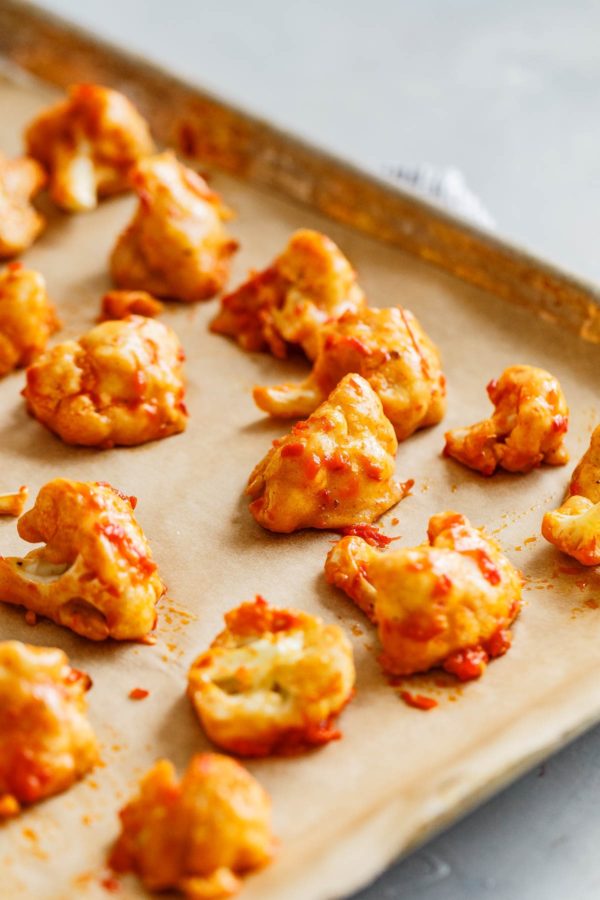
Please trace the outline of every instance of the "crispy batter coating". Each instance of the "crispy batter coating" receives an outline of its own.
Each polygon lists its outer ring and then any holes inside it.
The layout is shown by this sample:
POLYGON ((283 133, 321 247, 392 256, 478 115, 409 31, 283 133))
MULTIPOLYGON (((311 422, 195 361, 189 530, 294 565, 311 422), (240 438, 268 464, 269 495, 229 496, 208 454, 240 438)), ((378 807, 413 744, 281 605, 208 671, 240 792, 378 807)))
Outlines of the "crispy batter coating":
POLYGON ((428 532, 429 544, 383 552, 372 547, 360 537, 345 537, 329 551, 325 567, 326 580, 345 591, 377 626, 383 650, 381 664, 389 672, 396 675, 407 675, 441 666, 465 681, 483 674, 488 659, 504 653, 510 645, 509 627, 519 611, 521 598, 521 580, 519 574, 495 542, 458 513, 444 512, 430 518, 428 532))
POLYGON ((24 268, 21 263, 10 263, 0 275, 0 377, 18 367, 27 366, 45 349, 49 338, 60 326, 55 309, 48 297, 45 280, 41 274, 24 268))
POLYGON ((96 326, 77 341, 67 341, 52 348, 27 369, 24 395, 30 413, 68 444, 108 448, 121 445, 130 447, 185 431, 188 415, 184 401, 185 385, 183 370, 184 353, 174 332, 166 325, 141 316, 130 316, 123 320, 108 321, 96 326))
POLYGON ((595 503, 600 502, 600 426, 599 424, 591 435, 590 446, 574 470, 569 487, 569 494, 582 496, 595 503))
POLYGON ((16 492, 5 493, 0 495, 0 515, 17 517, 21 515, 27 500, 29 492, 27 486, 24 485, 16 492))
POLYGON ((241 886, 241 876, 268 864, 273 857, 274 843, 271 827, 271 804, 267 793, 246 769, 234 760, 220 754, 202 753, 193 757, 182 779, 178 782, 172 762, 162 759, 141 778, 139 793, 120 812, 122 830, 110 857, 110 865, 117 872, 135 871, 150 891, 174 889, 182 892, 188 900, 215 900, 233 895, 241 886))
POLYGON ((584 496, 574 495, 566 500, 559 509, 545 513, 542 523, 542 533, 545 538, 563 552, 571 556, 584 565, 593 566, 600 565, 600 502, 594 503, 584 496))
POLYGON ((65 654, 59 649, 33 646, 16 641, 0 642, 0 819, 17 814, 22 805, 31 804, 65 790, 89 771, 98 762, 98 750, 95 736, 87 719, 85 694, 92 682, 86 674, 71 667, 65 654))
POLYGON ((46 183, 46 177, 43 169, 36 160, 25 157, 9 160, 0 153, 0 258, 9 258, 23 252, 34 242, 45 226, 45 220, 31 204, 31 200, 39 193, 46 183))
POLYGON ((107 483, 95 482, 78 482, 58 477, 41 488, 33 508, 18 519, 18 533, 25 541, 46 544, 23 557, 0 557, 0 601, 23 606, 37 614, 43 615, 89 639, 145 640, 156 624, 155 605, 164 591, 146 539, 134 516, 135 498, 128 498, 107 483))
POLYGON ((563 465, 570 459, 563 442, 568 426, 568 409, 565 397, 557 379, 545 370, 526 365, 515 365, 506 369, 499 379, 491 381, 487 387, 488 396, 496 408, 492 417, 469 427, 455 429, 447 432, 444 453, 469 467, 489 476, 499 467, 511 472, 525 473, 544 463, 550 465, 563 465))
POLYGON ((206 733, 215 744, 229 752, 249 756, 296 753, 341 737, 334 720, 352 697, 355 675, 351 643, 338 625, 325 625, 321 619, 295 609, 271 608, 262 597, 257 597, 254 602, 245 603, 225 615, 226 627, 211 644, 211 648, 200 655, 190 667, 188 692, 206 733))
POLYGON ((151 318, 155 318, 163 312, 164 308, 163 304, 150 294, 144 291, 113 290, 106 293, 102 299, 100 321, 123 319, 131 315, 137 315, 151 318))
POLYGON ((445 382, 438 351, 411 312, 400 307, 383 309, 366 308, 357 313, 347 313, 339 319, 322 327, 318 342, 318 350, 312 373, 301 384, 285 384, 275 387, 256 387, 253 398, 259 407, 274 417, 306 417, 322 403, 344 375, 351 372, 358 373, 367 380, 382 402, 384 413, 392 423, 399 441, 403 440, 420 428, 439 423, 445 411, 445 382))
POLYGON ((274 441, 271 449, 250 475, 246 493, 251 498, 250 511, 258 523, 271 531, 287 533, 307 527, 325 529, 372 523, 406 494, 406 487, 394 479, 397 442, 393 427, 383 412, 381 402, 367 381, 359 375, 349 374, 343 378, 324 403, 306 420, 297 423, 288 435, 274 441))
POLYGON ((154 295, 190 302, 208 299, 222 290, 229 276, 230 260, 239 245, 228 234, 222 222, 231 216, 218 194, 211 190, 201 176, 178 161, 173 152, 166 152, 142 161, 132 171, 131 182, 139 197, 139 205, 132 221, 120 236, 112 253, 110 263, 113 280, 121 288, 147 291, 154 295))
POLYGON ((366 305, 365 296, 356 279, 356 274, 349 262, 334 242, 325 235, 307 228, 294 233, 282 254, 265 270, 253 273, 238 289, 222 298, 221 310, 211 324, 212 331, 234 337, 242 348, 249 351, 268 350, 277 357, 286 357, 289 345, 300 345, 310 359, 314 359, 318 350, 318 335, 323 324, 348 312, 359 313, 366 305))
POLYGON ((43 166, 49 177, 49 191, 54 203, 68 212, 86 211, 97 207, 99 199, 128 190, 128 173, 133 164, 153 152, 154 145, 146 122, 130 101, 121 93, 105 87, 89 84, 80 84, 69 87, 67 98, 42 111, 31 123, 24 134, 29 154, 43 166))

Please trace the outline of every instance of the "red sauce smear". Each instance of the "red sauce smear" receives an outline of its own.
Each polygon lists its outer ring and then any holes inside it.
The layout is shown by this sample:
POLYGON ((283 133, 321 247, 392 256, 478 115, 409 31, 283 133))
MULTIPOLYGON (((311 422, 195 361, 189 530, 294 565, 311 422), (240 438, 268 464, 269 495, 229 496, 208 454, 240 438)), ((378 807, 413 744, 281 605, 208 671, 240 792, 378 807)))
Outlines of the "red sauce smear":
POLYGON ((133 700, 143 700, 149 696, 149 691, 141 688, 133 688, 129 693, 129 698, 133 700))
POLYGON ((357 536, 362 538, 370 545, 382 548, 387 546, 392 542, 399 539, 384 535, 376 526, 367 524, 359 524, 344 527, 337 532, 344 536, 357 536))
POLYGON ((447 658, 443 665, 444 669, 455 676, 461 681, 467 681, 479 678, 485 670, 486 665, 489 659, 488 654, 481 646, 458 651, 447 658))
POLYGON ((121 886, 119 881, 115 878, 111 876, 103 878, 100 882, 101 886, 107 891, 110 892, 115 893, 119 891, 121 886))
POLYGON ((438 706, 438 701, 430 697, 421 694, 417 694, 407 691, 401 691, 400 694, 401 699, 409 706, 418 709, 425 711, 428 711, 438 706))

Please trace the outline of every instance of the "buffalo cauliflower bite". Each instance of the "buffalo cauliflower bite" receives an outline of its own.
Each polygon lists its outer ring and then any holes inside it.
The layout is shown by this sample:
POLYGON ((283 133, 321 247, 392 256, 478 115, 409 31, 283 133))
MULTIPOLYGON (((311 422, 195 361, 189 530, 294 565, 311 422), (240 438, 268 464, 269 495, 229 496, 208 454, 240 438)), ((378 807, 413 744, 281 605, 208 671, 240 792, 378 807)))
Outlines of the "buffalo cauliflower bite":
POLYGON ((566 500, 559 509, 545 513, 542 524, 542 533, 545 538, 563 552, 571 556, 584 565, 593 566, 600 565, 600 502, 595 503, 583 496, 573 495, 566 500))
POLYGON ((557 379, 545 370, 526 365, 515 365, 506 369, 499 379, 491 381, 487 387, 488 396, 496 408, 491 418, 469 427, 455 429, 446 433, 445 455, 450 456, 467 466, 489 476, 493 474, 498 466, 508 471, 525 473, 544 463, 550 465, 564 465, 569 459, 563 440, 568 427, 568 409, 566 400, 557 379))
POLYGON ((136 499, 127 497, 106 483, 80 482, 59 478, 46 484, 40 491, 33 507, 18 520, 18 534, 26 541, 46 544, 21 558, 0 556, 0 601, 22 606, 36 614, 43 615, 89 639, 146 640, 156 623, 155 606, 164 590, 144 534, 133 514, 136 499))
POLYGON ((254 399, 259 407, 275 417, 300 417, 308 415, 326 398, 344 375, 353 372, 358 373, 367 380, 382 402, 384 413, 392 423, 399 441, 403 440, 420 428, 440 422, 445 410, 445 382, 437 349, 410 311, 397 307, 385 309, 366 308, 358 313, 346 313, 342 318, 322 327, 317 354, 312 373, 301 384, 285 384, 275 387, 259 387, 254 389, 254 399))
POLYGON ((219 195, 211 190, 199 174, 180 163, 172 152, 166 152, 143 161, 132 171, 131 182, 139 197, 139 206, 132 221, 119 237, 110 260, 111 272, 114 282, 121 288, 147 291, 153 295, 191 302, 210 298, 222 289, 229 275, 230 259, 239 244, 228 235, 222 222, 231 216, 219 195))
POLYGON ((106 293, 102 299, 100 321, 126 318, 130 315, 136 315, 154 318, 161 314, 164 309, 163 304, 150 294, 144 291, 113 290, 106 293))
POLYGON ((371 524, 406 494, 406 487, 394 479, 397 442, 393 427, 383 412, 381 402, 369 384, 359 375, 350 374, 344 377, 325 402, 306 420, 298 422, 287 436, 274 441, 272 447, 250 476, 246 492, 251 499, 250 510, 257 522, 270 531, 287 533, 307 527, 329 529, 361 524, 371 524))
POLYGON ((28 497, 28 487, 24 485, 16 492, 0 494, 0 515, 17 517, 21 515, 28 497))
POLYGON ((206 733, 215 744, 232 753, 250 756, 294 753, 342 737, 334 722, 352 696, 355 677, 352 646, 338 625, 325 625, 321 619, 297 610, 271 608, 260 596, 253 602, 245 603, 225 615, 226 628, 213 642, 210 649, 200 655, 190 667, 188 692, 206 733))
POLYGON ((268 350, 277 357, 286 357, 288 345, 299 345, 311 360, 317 355, 319 331, 325 322, 341 317, 346 312, 360 312, 366 305, 365 296, 356 279, 356 274, 349 262, 332 240, 320 232, 304 229, 294 233, 282 254, 265 270, 251 274, 250 278, 235 291, 223 297, 221 309, 211 325, 212 331, 234 337, 242 348, 249 351, 268 350))
POLYGON ((130 316, 123 320, 108 321, 98 325, 77 341, 67 341, 52 348, 27 369, 24 395, 30 413, 68 444, 108 448, 121 445, 130 447, 185 431, 188 415, 184 400, 183 350, 174 332, 162 323, 144 317, 130 316))
POLYGON ((89 771, 98 762, 98 750, 95 736, 87 719, 85 694, 92 682, 86 674, 71 667, 65 654, 59 649, 33 646, 16 641, 0 642, 0 819, 17 814, 22 806, 34 803, 65 790, 89 771))
POLYGON ((34 160, 26 157, 9 160, 0 154, 0 258, 9 258, 18 254, 30 247, 45 226, 45 219, 31 206, 31 201, 45 185, 46 177, 42 167, 34 160))
POLYGON ((20 263, 10 263, 0 275, 0 377, 16 368, 29 365, 46 347, 49 338, 59 327, 59 322, 54 308, 48 297, 45 281, 42 275, 32 270, 25 269, 20 263))
POLYGON ((600 425, 595 428, 591 437, 590 446, 574 470, 569 487, 569 494, 585 497, 594 503, 600 502, 600 425))
POLYGON ((345 537, 329 551, 325 567, 327 581, 345 591, 377 626, 383 650, 381 664, 388 673, 404 676, 441 666, 462 680, 477 678, 482 674, 489 659, 505 652, 510 645, 511 635, 507 630, 519 611, 521 598, 521 577, 496 542, 471 525, 465 517, 454 512, 444 512, 429 519, 428 544, 386 552, 375 549, 359 537, 345 537))
POLYGON ((134 163, 153 152, 154 146, 147 124, 132 103, 121 93, 105 87, 89 84, 80 84, 69 87, 68 97, 40 113, 26 130, 25 139, 29 154, 43 166, 49 177, 49 192, 56 205, 70 213, 95 209, 100 198, 126 191, 128 187, 128 173, 134 163))
POLYGON ((230 896, 240 889, 242 876, 268 864, 273 857, 274 841, 271 826, 271 804, 268 795, 250 773, 236 761, 220 754, 202 753, 193 757, 182 779, 178 782, 172 762, 160 759, 141 779, 138 794, 120 811, 121 833, 111 853, 109 864, 118 873, 132 871, 138 874, 147 889, 154 891, 174 889, 183 893, 188 900, 213 900, 230 896))

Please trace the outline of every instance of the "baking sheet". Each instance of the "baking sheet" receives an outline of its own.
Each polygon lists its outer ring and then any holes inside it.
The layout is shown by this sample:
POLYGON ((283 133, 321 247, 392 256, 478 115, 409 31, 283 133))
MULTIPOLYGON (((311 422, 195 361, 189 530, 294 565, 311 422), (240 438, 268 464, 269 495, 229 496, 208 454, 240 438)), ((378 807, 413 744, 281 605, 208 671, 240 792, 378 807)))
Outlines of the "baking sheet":
MULTIPOLYGON (((91 673, 90 716, 102 743, 103 766, 67 793, 35 807, 0 829, 2 896, 51 900, 105 897, 103 860, 118 830, 117 809, 131 793, 140 774, 159 756, 170 756, 181 771, 193 752, 210 749, 184 695, 187 666, 221 628, 223 612, 259 592, 274 604, 297 606, 344 625, 354 644, 358 672, 357 695, 340 719, 344 739, 300 758, 256 761, 247 764, 273 797, 275 825, 281 844, 276 863, 245 882, 246 900, 305 900, 343 896, 371 878, 393 858, 600 717, 596 670, 600 610, 585 602, 600 600, 600 577, 595 569, 578 571, 538 536, 542 513, 560 500, 572 467, 542 469, 524 477, 501 474, 486 480, 441 457, 444 430, 488 415, 484 384, 510 364, 524 362, 548 368, 560 379, 572 409, 567 443, 575 464, 600 416, 597 387, 600 349, 538 318, 297 205, 219 173, 211 181, 238 215, 231 228, 241 243, 230 284, 236 285, 251 266, 263 266, 280 250, 295 227, 314 227, 328 232, 354 263, 373 306, 401 303, 412 309, 441 348, 449 385, 449 410, 442 425, 413 436, 399 448, 397 476, 416 480, 413 494, 383 517, 383 529, 409 545, 423 541, 429 515, 454 507, 496 534, 511 558, 526 574, 525 607, 514 628, 515 642, 507 656, 494 662, 480 682, 442 687, 424 675, 413 683, 441 701, 429 714, 406 707, 387 683, 376 661, 377 642, 371 626, 346 597, 326 585, 321 571, 333 534, 310 532, 281 537, 264 531, 252 520, 242 493, 250 470, 287 426, 264 419, 251 400, 252 385, 302 376, 304 364, 243 353, 236 345, 206 331, 217 304, 170 305, 163 319, 177 331, 186 349, 190 424, 185 434, 138 448, 97 451, 67 447, 27 416, 20 395, 22 372, 0 381, 0 492, 28 483, 32 497, 52 477, 107 480, 140 500, 136 511, 169 589, 160 604, 156 646, 91 644, 52 624, 25 625, 22 611, 0 607, 0 636, 63 647, 75 665, 91 673), (127 699, 134 686, 151 692, 144 702, 127 699)), ((105 264, 116 235, 131 216, 133 198, 109 201, 93 214, 70 217, 49 209, 49 230, 23 260, 44 274, 65 325, 57 340, 79 335, 94 323, 102 293, 109 285, 105 264)), ((19 151, 21 128, 52 95, 46 88, 0 83, 0 147, 7 153, 19 151)), ((14 519, 0 520, 0 553, 15 554, 29 549, 17 537, 14 519)), ((136 879, 126 877, 120 895, 127 898, 144 895, 136 879)))

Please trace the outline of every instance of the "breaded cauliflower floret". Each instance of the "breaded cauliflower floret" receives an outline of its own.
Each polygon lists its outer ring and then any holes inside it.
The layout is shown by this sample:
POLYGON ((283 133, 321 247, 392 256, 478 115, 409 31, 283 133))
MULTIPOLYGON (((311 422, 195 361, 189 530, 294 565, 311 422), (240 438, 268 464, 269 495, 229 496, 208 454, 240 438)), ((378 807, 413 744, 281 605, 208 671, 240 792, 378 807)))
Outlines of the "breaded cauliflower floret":
POLYGON ((571 556, 584 565, 591 566, 600 565, 600 502, 595 503, 583 496, 573 495, 566 500, 559 509, 545 513, 542 524, 542 533, 545 538, 563 552, 571 556))
POLYGON ((114 290, 108 292, 102 297, 100 321, 123 319, 131 315, 136 315, 154 318, 161 314, 164 309, 163 304, 150 294, 144 291, 114 290))
POLYGON ((25 269, 21 263, 10 263, 0 275, 0 377, 19 367, 28 366, 46 347, 49 338, 59 327, 59 321, 54 307, 48 297, 45 281, 42 275, 32 270, 25 269))
POLYGON ((21 515, 28 497, 28 486, 22 485, 17 492, 0 494, 0 515, 17 517, 21 515))
POLYGON ((18 254, 30 247, 45 226, 45 220, 31 204, 32 200, 46 184, 46 176, 41 166, 35 160, 25 157, 9 160, 0 153, 0 258, 9 258, 18 254))
POLYGON ((36 614, 43 615, 89 639, 145 640, 154 627, 156 620, 155 606, 164 590, 144 534, 133 514, 136 500, 125 496, 108 484, 97 482, 79 482, 58 478, 46 484, 40 491, 33 507, 18 520, 18 534, 26 541, 46 544, 23 557, 0 557, 0 601, 22 606, 36 614))
POLYGON ((485 475, 492 475, 498 466, 508 471, 525 473, 544 463, 550 465, 564 465, 570 458, 562 440, 568 428, 568 409, 565 397, 557 379, 545 370, 526 365, 515 365, 506 369, 498 380, 491 381, 487 387, 488 396, 496 408, 492 417, 469 427, 455 429, 447 432, 444 454, 485 475))
POLYGON ((334 242, 325 235, 307 228, 294 233, 282 254, 264 271, 251 273, 249 279, 233 292, 222 298, 221 310, 211 324, 212 331, 234 337, 242 348, 249 351, 268 350, 277 357, 286 357, 288 345, 299 345, 311 360, 317 355, 319 331, 325 322, 341 317, 346 312, 360 312, 366 305, 365 296, 356 279, 356 274, 349 262, 334 242))
POLYGON ((0 819, 17 814, 22 805, 31 804, 65 790, 89 771, 98 762, 98 750, 94 734, 86 716, 85 694, 92 682, 86 674, 70 667, 66 655, 59 649, 33 646, 16 641, 0 642, 0 819))
POLYGON ((154 146, 147 124, 132 103, 123 94, 108 88, 91 84, 78 84, 70 87, 66 98, 40 113, 31 123, 24 134, 29 154, 41 163, 49 177, 49 192, 54 202, 69 213, 96 209, 99 199, 128 190, 128 173, 133 164, 153 152, 154 146))
POLYGON ((120 812, 122 831, 110 856, 109 865, 119 873, 131 871, 137 873, 149 891, 174 889, 182 892, 188 900, 215 900, 233 895, 241 886, 241 876, 268 864, 273 857, 274 843, 271 827, 271 805, 268 795, 248 771, 237 762, 220 754, 202 753, 193 757, 182 779, 178 782, 172 762, 160 759, 141 779, 138 794, 120 812))
POLYGON ((109 448, 115 446, 133 446, 182 432, 186 429, 188 414, 184 401, 185 385, 183 370, 184 353, 174 332, 164 324, 144 317, 130 316, 123 320, 108 321, 96 326, 77 341, 67 341, 52 348, 27 369, 24 395, 30 413, 68 444, 109 448))
POLYGON ((288 533, 303 528, 333 529, 353 525, 372 523, 406 494, 406 488, 394 478, 397 443, 393 427, 383 412, 381 402, 366 380, 358 375, 351 374, 344 377, 326 400, 308 419, 297 423, 288 435, 274 441, 272 447, 250 476, 246 492, 251 499, 250 510, 257 522, 271 531, 288 533))
POLYGON ((377 626, 383 650, 381 665, 392 674, 407 675, 441 666, 462 680, 477 678, 483 673, 488 659, 503 654, 510 645, 511 635, 507 630, 519 611, 521 598, 521 577, 496 542, 471 525, 465 517, 455 512, 444 512, 429 519, 428 544, 386 552, 375 549, 360 537, 345 537, 329 552, 325 567, 326 580, 345 591, 377 626))
POLYGON ((598 425, 592 434, 589 447, 584 455, 574 470, 569 487, 569 494, 585 497, 594 503, 600 502, 600 425, 598 425))
POLYGON ((312 372, 301 384, 285 384, 275 387, 259 387, 254 389, 254 399, 259 407, 275 417, 302 417, 308 415, 324 401, 343 376, 350 372, 358 373, 366 379, 382 401, 384 413, 393 424, 399 442, 418 429, 440 422, 445 410, 445 382, 437 349, 411 312, 400 307, 383 309, 366 308, 358 313, 347 313, 341 318, 323 327, 319 338, 317 355, 312 372))
POLYGON ((121 288, 147 291, 153 295, 190 302, 208 299, 223 289, 229 275, 230 259, 239 244, 229 236, 222 222, 231 216, 218 194, 211 190, 201 176, 178 161, 173 152, 166 152, 143 161, 132 171, 131 182, 139 197, 139 206, 132 221, 119 237, 111 256, 110 264, 113 281, 121 288))
POLYGON ((321 619, 298 610, 270 608, 262 597, 257 597, 254 602, 245 603, 225 615, 226 627, 190 667, 188 692, 206 733, 215 744, 232 753, 250 756, 294 753, 342 737, 334 722, 352 696, 355 676, 351 644, 337 624, 325 625, 321 619))

